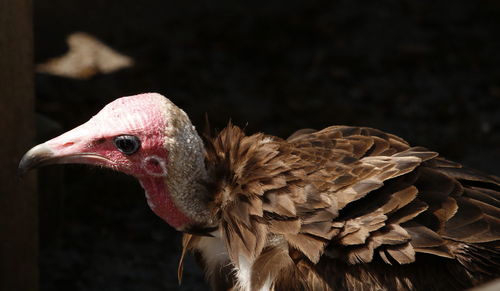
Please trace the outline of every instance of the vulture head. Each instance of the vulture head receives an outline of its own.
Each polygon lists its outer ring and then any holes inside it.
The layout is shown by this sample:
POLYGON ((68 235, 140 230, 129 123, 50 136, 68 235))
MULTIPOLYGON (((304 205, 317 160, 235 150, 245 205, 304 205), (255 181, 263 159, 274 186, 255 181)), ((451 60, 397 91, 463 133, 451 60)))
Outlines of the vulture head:
POLYGON ((110 103, 85 123, 57 137, 34 147, 25 154, 19 165, 20 174, 39 166, 51 164, 64 164, 71 163, 95 165, 110 168, 136 177, 144 188, 148 204, 154 212, 177 230, 185 230, 196 225, 211 223, 206 205, 207 199, 202 182, 206 176, 204 157, 203 143, 185 112, 176 106, 161 94, 149 93, 120 98, 110 103))

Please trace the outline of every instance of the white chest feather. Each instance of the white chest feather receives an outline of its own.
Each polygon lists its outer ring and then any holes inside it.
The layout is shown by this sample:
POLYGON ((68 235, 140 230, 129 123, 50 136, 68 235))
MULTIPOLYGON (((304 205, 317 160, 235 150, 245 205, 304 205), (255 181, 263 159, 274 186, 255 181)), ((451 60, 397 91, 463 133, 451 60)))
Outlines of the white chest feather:
MULTIPOLYGON (((220 232, 211 233, 215 236, 213 237, 205 237, 201 238, 198 244, 198 249, 201 253, 206 264, 207 270, 207 275, 210 279, 214 273, 218 269, 229 264, 233 264, 230 260, 225 243, 220 237, 220 232)), ((249 261, 245 256, 239 256, 239 264, 233 266, 234 270, 234 274, 237 280, 237 290, 247 291, 251 291, 251 277, 253 261, 249 261)), ((263 286, 258 290, 263 291, 271 291, 272 282, 271 278, 268 278, 263 286)))
POLYGON ((198 249, 201 253, 207 266, 208 271, 208 275, 210 278, 216 269, 229 263, 230 262, 227 250, 224 243, 219 236, 214 233, 215 237, 202 237, 199 241, 198 245, 198 249))

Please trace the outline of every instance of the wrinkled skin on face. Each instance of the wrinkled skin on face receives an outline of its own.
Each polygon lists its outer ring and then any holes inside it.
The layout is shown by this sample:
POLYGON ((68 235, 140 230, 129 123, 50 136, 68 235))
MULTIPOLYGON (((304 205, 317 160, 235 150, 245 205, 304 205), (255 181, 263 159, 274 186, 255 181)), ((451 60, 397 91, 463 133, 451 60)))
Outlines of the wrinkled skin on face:
POLYGON ((181 157, 202 156, 200 148, 202 144, 186 114, 167 99, 159 94, 149 93, 120 98, 110 103, 87 122, 55 138, 36 146, 26 153, 20 163, 19 169, 21 174, 33 168, 44 165, 73 163, 86 164, 107 167, 133 176, 138 179, 145 190, 148 203, 152 210, 175 228, 181 229, 192 221, 185 213, 188 209, 181 209, 187 199, 178 194, 179 191, 186 192, 178 184, 185 187, 186 182, 193 176, 191 168, 202 167, 199 162, 200 158, 192 161, 186 161, 178 166, 171 158, 173 154, 181 157), (167 185, 171 185, 176 195, 172 196, 167 185), (184 140, 195 141, 194 146, 184 140), (184 148, 193 151, 186 154, 184 148))
POLYGON ((34 165, 22 164, 27 160, 21 161, 21 168, 27 170, 31 167, 49 163, 82 163, 108 167, 139 178, 147 175, 158 176, 166 175, 166 168, 167 152, 164 145, 165 129, 167 125, 167 121, 161 109, 157 105, 157 95, 144 94, 130 97, 120 98, 104 107, 101 111, 87 122, 78 127, 40 145, 28 152, 26 157, 30 157, 29 153, 36 153, 40 156, 34 165), (120 151, 115 142, 116 137, 128 135, 137 137, 140 143, 138 150, 132 154, 126 154, 120 151))

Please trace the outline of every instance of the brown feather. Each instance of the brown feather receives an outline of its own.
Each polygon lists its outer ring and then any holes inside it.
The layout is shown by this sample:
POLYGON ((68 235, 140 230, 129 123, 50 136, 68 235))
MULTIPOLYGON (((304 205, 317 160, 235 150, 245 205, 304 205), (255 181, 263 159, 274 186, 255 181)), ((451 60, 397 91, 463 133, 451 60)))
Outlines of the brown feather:
POLYGON ((251 287, 252 290, 259 290, 264 284, 267 279, 272 278, 276 278, 281 271, 290 267, 294 263, 288 253, 288 250, 277 247, 272 247, 274 248, 269 248, 263 251, 261 255, 256 259, 252 268, 251 281, 252 282, 251 287))
POLYGON ((410 243, 406 243, 406 244, 391 246, 387 246, 386 249, 386 253, 388 253, 397 263, 402 264, 407 264, 411 263, 415 261, 415 252, 413 248, 410 243))
POLYGON ((182 244, 182 251, 180 259, 178 265, 178 270, 177 274, 178 276, 178 280, 179 286, 182 282, 183 266, 184 259, 187 252, 191 247, 191 243, 193 236, 194 235, 189 234, 185 234, 183 235, 182 244))
MULTIPOLYGON (((298 131, 285 140, 262 134, 247 136, 237 127, 230 124, 215 137, 206 138, 206 165, 210 178, 207 182, 213 216, 221 233, 221 241, 227 250, 230 265, 217 266, 216 270, 238 269, 241 255, 252 264, 251 289, 262 288, 270 278, 273 290, 401 290, 405 289, 436 290, 464 289, 500 275, 500 179, 467 168, 438 156, 433 152, 421 147, 412 147, 401 138, 375 129, 343 126, 334 126, 318 131, 309 129, 298 131)), ((186 241, 181 260, 187 249, 197 250, 201 244, 186 241)), ((225 280, 223 286, 237 282, 225 280)), ((222 276, 218 270, 212 277, 222 276)), ((179 274, 183 271, 180 263, 179 274)))

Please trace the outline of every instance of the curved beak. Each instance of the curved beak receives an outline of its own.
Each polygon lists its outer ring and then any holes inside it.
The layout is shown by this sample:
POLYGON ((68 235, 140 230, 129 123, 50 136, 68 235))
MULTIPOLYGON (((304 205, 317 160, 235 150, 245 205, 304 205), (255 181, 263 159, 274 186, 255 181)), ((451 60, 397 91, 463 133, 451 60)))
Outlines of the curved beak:
POLYGON ((18 176, 21 177, 25 175, 28 171, 37 167, 56 162, 57 157, 56 156, 51 148, 45 144, 39 144, 31 149, 25 153, 20 162, 18 168, 18 176))
POLYGON ((109 167, 116 167, 115 163, 104 156, 99 154, 90 146, 98 133, 95 123, 91 120, 63 134, 34 147, 24 154, 20 162, 18 168, 18 176, 22 176, 32 169, 42 166, 53 164, 84 164, 97 165, 109 167))
POLYGON ((47 143, 43 143, 36 146, 29 150, 22 158, 18 167, 18 176, 21 177, 26 174, 29 170, 46 165, 57 164, 80 164, 103 165, 112 166, 114 163, 108 159, 95 153, 68 152, 64 153, 60 152, 56 154, 56 151, 51 148, 47 143))

